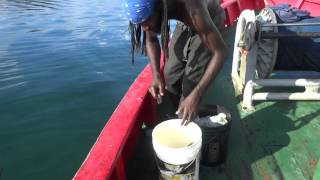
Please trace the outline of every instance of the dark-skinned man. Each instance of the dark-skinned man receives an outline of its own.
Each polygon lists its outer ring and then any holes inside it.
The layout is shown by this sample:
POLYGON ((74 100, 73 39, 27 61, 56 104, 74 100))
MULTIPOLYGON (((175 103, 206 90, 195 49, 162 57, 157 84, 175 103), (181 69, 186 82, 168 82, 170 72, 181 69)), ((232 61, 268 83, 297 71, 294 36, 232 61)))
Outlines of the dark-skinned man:
POLYGON ((129 26, 131 34, 132 50, 133 53, 140 49, 148 55, 152 69, 153 82, 149 89, 149 91, 154 98, 159 99, 166 93, 169 96, 182 120, 182 124, 187 124, 197 116, 199 102, 201 97, 212 80, 217 74, 221 68, 226 57, 226 46, 219 31, 223 26, 225 17, 223 9, 220 6, 218 1, 212 0, 125 0, 124 4, 127 15, 130 21, 129 26), (164 81, 161 77, 159 69, 160 56, 161 48, 165 56, 164 81), (169 19, 173 19, 177 20, 177 25, 169 45, 169 19), (161 33, 161 47, 157 37, 161 33), (140 42, 141 36, 143 35, 142 42, 140 42))

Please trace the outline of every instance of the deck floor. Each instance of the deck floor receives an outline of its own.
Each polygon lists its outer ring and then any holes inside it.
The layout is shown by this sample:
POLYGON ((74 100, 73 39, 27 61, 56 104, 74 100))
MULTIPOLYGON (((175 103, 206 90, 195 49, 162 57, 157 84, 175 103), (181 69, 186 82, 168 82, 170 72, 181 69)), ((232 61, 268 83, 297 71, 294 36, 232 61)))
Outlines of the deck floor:
POLYGON ((286 179, 290 180, 307 179, 319 179, 320 167, 319 159, 320 155, 320 102, 304 101, 294 101, 256 102, 254 111, 247 113, 241 110, 239 98, 235 97, 232 83, 230 75, 232 61, 233 37, 233 30, 230 30, 225 38, 228 43, 231 57, 229 57, 222 71, 219 76, 208 90, 204 103, 209 103, 222 105, 228 108, 232 112, 233 118, 229 139, 227 158, 226 162, 218 167, 201 167, 200 175, 200 179, 245 179, 243 180, 256 179, 268 180, 275 179, 286 179))
MULTIPOLYGON (((235 95, 230 75, 231 71, 234 29, 231 29, 223 35, 229 47, 229 55, 228 59, 219 75, 208 89, 202 104, 218 104, 223 106, 230 110, 232 115, 232 124, 229 137, 227 156, 226 161, 221 165, 214 167, 200 166, 200 180, 222 179, 241 179, 245 180, 256 179, 268 180, 279 179, 297 180, 304 179, 309 179, 320 180, 320 165, 319 161, 320 153, 320 102, 304 101, 298 101, 256 102, 254 111, 247 113, 242 111, 240 105, 240 101, 235 95)), ((142 172, 155 172, 152 176, 137 176, 138 172, 137 168, 127 175, 129 179, 156 179, 156 171, 154 163, 150 171, 142 168, 142 172)), ((146 160, 152 163, 152 156, 150 160, 146 160)), ((132 160, 131 164, 135 164, 132 160)))

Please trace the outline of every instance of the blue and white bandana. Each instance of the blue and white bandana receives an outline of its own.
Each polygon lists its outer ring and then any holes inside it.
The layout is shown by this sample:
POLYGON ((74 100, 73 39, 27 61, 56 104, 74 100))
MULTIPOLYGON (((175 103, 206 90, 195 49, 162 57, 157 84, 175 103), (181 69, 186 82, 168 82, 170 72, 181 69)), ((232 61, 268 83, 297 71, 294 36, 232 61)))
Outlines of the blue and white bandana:
POLYGON ((136 24, 137 24, 141 23, 149 18, 152 13, 154 7, 155 1, 156 0, 124 0, 124 7, 129 20, 133 23, 136 24))

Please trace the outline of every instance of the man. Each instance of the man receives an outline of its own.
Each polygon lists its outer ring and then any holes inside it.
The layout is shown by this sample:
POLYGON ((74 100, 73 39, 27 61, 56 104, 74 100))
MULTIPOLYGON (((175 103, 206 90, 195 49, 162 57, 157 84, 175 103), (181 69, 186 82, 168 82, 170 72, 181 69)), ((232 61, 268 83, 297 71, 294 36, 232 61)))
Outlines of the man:
POLYGON ((224 12, 219 3, 214 0, 125 0, 125 9, 130 21, 130 25, 132 48, 133 53, 140 49, 148 54, 152 69, 153 81, 149 91, 154 98, 160 99, 166 91, 177 108, 177 113, 182 117, 182 124, 187 124, 195 118, 198 112, 198 105, 201 97, 208 86, 211 80, 215 77, 222 66, 226 55, 226 46, 219 32, 219 28, 223 28, 224 12), (161 47, 165 56, 164 82, 159 72, 160 47, 157 34, 161 32, 161 47), (169 33, 168 19, 174 19, 178 21, 168 49, 169 33), (143 35, 142 46, 139 39, 142 33, 143 35))

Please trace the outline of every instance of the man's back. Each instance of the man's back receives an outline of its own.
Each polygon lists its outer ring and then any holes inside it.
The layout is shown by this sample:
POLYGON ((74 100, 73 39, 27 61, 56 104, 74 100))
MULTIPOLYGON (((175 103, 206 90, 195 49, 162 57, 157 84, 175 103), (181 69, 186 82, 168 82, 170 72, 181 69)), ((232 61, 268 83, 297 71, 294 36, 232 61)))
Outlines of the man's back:
POLYGON ((195 29, 196 24, 192 21, 193 16, 198 12, 196 11, 207 11, 210 16, 208 17, 204 17, 207 21, 209 17, 212 20, 216 18, 214 17, 218 15, 224 10, 220 7, 220 3, 219 0, 167 0, 168 6, 168 15, 170 19, 175 19, 182 22, 187 25, 194 29, 195 29))

